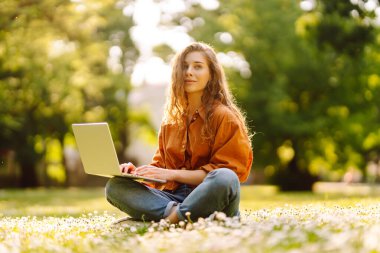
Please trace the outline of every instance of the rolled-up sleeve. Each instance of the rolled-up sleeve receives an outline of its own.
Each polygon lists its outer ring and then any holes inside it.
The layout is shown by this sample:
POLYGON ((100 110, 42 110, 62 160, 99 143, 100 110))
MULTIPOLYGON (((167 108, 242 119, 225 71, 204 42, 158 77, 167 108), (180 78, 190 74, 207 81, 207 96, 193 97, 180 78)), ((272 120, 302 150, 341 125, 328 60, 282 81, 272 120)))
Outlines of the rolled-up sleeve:
POLYGON ((253 159, 253 154, 250 142, 248 137, 241 125, 236 121, 234 116, 228 114, 223 116, 217 129, 213 146, 211 152, 210 163, 199 167, 207 172, 220 168, 228 168, 234 171, 237 175, 241 183, 242 182, 246 181, 249 175, 253 159))

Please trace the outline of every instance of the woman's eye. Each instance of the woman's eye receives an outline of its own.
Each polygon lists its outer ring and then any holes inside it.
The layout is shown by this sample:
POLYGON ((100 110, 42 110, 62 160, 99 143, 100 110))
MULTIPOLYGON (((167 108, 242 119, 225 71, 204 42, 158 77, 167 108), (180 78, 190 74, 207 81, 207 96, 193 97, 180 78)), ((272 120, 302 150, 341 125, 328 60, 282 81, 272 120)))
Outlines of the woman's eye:
POLYGON ((202 67, 199 65, 197 65, 193 68, 197 69, 201 69, 202 67))

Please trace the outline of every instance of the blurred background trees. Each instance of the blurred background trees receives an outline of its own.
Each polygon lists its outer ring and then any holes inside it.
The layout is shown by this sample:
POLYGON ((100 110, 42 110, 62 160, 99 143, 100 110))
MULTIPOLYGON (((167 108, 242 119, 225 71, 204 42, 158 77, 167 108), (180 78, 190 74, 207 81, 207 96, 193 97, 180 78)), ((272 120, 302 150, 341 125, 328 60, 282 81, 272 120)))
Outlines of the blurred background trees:
POLYGON ((254 169, 259 177, 261 171, 267 180, 281 186, 282 190, 299 190, 310 189, 314 180, 341 180, 346 172, 358 172, 365 175, 367 166, 371 163, 379 164, 380 142, 379 85, 380 57, 378 49, 380 41, 379 32, 379 4, 375 1, 341 1, 337 0, 315 1, 254 1, 242 0, 238 1, 220 1, 220 7, 212 12, 203 11, 196 6, 186 14, 193 19, 201 13, 205 25, 190 32, 197 39, 212 43, 220 51, 241 54, 249 64, 252 73, 241 72, 236 75, 230 73, 230 82, 241 105, 245 109, 252 128, 256 133, 253 142, 255 157, 254 169))
MULTIPOLYGON (((136 58, 137 53, 127 31, 133 21, 122 15, 121 8, 117 8, 112 1, 67 1, 63 0, 19 1, 0 1, 0 101, 0 149, 4 156, 9 152, 14 151, 19 170, 20 186, 25 187, 39 186, 37 165, 42 161, 49 162, 49 158, 40 160, 47 155, 49 147, 53 149, 62 149, 65 137, 70 140, 71 123, 76 122, 109 121, 117 141, 119 155, 122 155, 127 143, 125 127, 127 118, 127 97, 129 86, 128 76, 124 74, 125 64, 125 57, 136 58)), ((63 160, 59 155, 56 159, 50 155, 51 164, 42 164, 42 173, 61 183, 67 180, 63 160)))
MULTIPOLYGON (((254 136, 253 141, 255 157, 252 182, 277 184, 284 190, 308 190, 316 180, 339 181, 343 179, 373 181, 379 180, 380 160, 380 66, 380 9, 378 1, 368 0, 345 1, 333 0, 304 0, 300 1, 280 0, 261 1, 239 0, 203 1, 179 1, 187 7, 169 18, 162 14, 160 26, 185 30, 193 39, 211 43, 219 53, 219 57, 225 66, 229 81, 238 102, 245 111, 254 136), (214 7, 205 9, 206 3, 214 7)), ((110 121, 119 156, 123 155, 129 140, 125 125, 130 119, 127 96, 131 89, 130 77, 140 52, 130 37, 130 29, 133 25, 132 15, 125 15, 124 9, 135 6, 133 1, 76 1, 52 0, 30 1, 0 1, 0 130, 0 156, 12 150, 21 169, 21 186, 36 186, 39 171, 66 180, 64 162, 46 155, 49 148, 60 148, 55 143, 73 145, 70 126, 71 122, 90 121, 110 121)), ((172 46, 164 43, 154 47, 154 53, 168 63, 175 50, 172 46)), ((0 178, 5 167, 0 165, 0 178)))

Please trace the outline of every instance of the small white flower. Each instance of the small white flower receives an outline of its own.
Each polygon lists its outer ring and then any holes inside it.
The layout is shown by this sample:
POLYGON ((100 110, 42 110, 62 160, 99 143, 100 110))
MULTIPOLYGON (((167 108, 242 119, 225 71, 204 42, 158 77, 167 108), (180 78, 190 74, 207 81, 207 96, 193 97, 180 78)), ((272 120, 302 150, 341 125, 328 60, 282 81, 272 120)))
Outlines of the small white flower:
POLYGON ((192 230, 193 228, 193 227, 192 223, 187 223, 186 228, 186 230, 192 230))
POLYGON ((225 213, 221 212, 218 212, 216 215, 216 219, 220 221, 225 221, 227 217, 225 213))

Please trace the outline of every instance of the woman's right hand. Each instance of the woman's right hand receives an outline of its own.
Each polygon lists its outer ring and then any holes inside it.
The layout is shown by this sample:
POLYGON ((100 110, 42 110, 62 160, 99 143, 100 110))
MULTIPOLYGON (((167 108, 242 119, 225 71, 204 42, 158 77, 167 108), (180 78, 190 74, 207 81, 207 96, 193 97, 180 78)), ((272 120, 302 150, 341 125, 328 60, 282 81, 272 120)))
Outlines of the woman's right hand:
POLYGON ((136 168, 132 163, 128 162, 129 163, 124 163, 119 165, 119 167, 121 174, 134 174, 136 169, 136 168))

